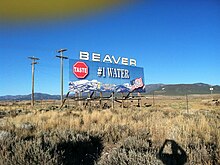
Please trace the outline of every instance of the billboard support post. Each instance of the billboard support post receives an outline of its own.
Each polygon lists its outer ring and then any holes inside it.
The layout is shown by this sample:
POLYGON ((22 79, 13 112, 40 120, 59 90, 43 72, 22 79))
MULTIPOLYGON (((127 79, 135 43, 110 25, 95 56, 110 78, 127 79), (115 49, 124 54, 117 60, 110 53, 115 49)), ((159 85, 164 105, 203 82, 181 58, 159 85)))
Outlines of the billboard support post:
POLYGON ((114 110, 114 92, 112 92, 112 110, 114 110))
POLYGON ((82 96, 82 92, 79 92, 79 96, 78 96, 80 100, 79 103, 80 108, 82 108, 82 101, 81 100, 82 96))
MULTIPOLYGON (((79 98, 78 92, 75 93, 75 98, 79 98)), ((78 101, 76 105, 79 106, 79 102, 78 101)))
POLYGON ((102 108, 102 98, 103 96, 101 91, 100 93, 100 101, 99 99, 100 108, 102 108))
POLYGON ((124 109, 124 101, 123 92, 122 94, 122 102, 121 106, 122 104, 122 109, 124 109))

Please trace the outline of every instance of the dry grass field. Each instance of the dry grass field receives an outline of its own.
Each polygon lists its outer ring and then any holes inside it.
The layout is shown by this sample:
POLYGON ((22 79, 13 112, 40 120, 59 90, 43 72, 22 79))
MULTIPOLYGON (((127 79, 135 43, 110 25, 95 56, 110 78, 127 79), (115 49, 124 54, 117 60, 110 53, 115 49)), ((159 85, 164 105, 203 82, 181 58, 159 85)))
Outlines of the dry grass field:
MULTIPOLYGON (((59 108, 59 101, 37 101, 35 108, 31 107, 29 101, 15 102, 0 102, 0 165, 23 164, 91 164, 104 165, 108 164, 115 165, 133 164, 172 165, 216 165, 220 164, 220 95, 188 95, 188 106, 185 96, 154 96, 154 102, 152 96, 142 97, 139 107, 136 101, 129 100, 124 102, 124 107, 119 103, 115 103, 114 109, 111 108, 111 103, 106 101, 105 108, 101 107, 98 101, 87 105, 69 100, 61 111, 59 108)), ((102 106, 105 104, 103 100, 102 106)))

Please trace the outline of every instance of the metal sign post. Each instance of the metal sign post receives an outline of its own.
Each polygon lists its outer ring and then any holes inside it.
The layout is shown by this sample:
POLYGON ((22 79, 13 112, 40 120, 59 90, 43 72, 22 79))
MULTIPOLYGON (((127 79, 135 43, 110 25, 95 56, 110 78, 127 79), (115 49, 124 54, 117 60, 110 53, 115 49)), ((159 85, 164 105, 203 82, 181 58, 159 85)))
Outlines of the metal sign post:
POLYGON ((210 94, 212 95, 214 88, 212 87, 210 87, 210 94))
POLYGON ((212 96, 214 88, 212 87, 210 87, 210 93, 212 100, 213 98, 212 96))

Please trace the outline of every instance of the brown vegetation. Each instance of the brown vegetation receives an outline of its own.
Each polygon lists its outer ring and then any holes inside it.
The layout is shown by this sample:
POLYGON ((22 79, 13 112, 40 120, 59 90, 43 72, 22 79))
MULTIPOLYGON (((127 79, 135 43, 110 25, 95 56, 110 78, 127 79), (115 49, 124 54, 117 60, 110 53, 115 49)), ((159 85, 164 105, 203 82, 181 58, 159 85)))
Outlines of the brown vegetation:
MULTIPOLYGON (((123 109, 119 104, 115 105, 115 110, 97 108, 97 104, 85 107, 69 102, 67 106, 60 111, 55 101, 52 106, 40 101, 33 110, 28 104, 17 103, 9 106, 0 105, 0 112, 7 112, 4 118, 1 118, 0 133, 0 164, 101 164, 163 164, 158 154, 165 141, 169 141, 184 150, 186 157, 183 159, 189 164, 203 165, 220 164, 220 106, 216 104, 212 104, 213 100, 210 96, 189 96, 188 111, 186 108, 186 98, 182 96, 180 97, 171 97, 159 96, 155 97, 155 106, 144 106, 152 104, 152 96, 142 97, 141 106, 138 108, 136 102, 125 101, 123 109), (21 109, 19 112, 12 112, 21 109)), ((166 144, 164 151, 166 154, 170 155, 175 151, 166 144)), ((169 157, 170 161, 178 162, 177 158, 169 157)), ((216 95, 214 100, 218 100, 220 96, 216 95)))

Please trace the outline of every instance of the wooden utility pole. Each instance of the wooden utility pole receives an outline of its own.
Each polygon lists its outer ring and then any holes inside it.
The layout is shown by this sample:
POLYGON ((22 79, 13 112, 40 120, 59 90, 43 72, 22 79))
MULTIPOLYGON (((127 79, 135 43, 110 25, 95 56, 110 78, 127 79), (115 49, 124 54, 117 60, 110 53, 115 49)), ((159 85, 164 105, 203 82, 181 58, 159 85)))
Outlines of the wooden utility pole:
POLYGON ((61 59, 60 68, 60 74, 61 88, 61 106, 63 103, 63 59, 68 59, 68 57, 63 56, 63 52, 68 50, 66 49, 61 49, 56 51, 61 54, 56 56, 57 57, 61 59))
POLYGON ((35 64, 39 64, 35 61, 37 60, 41 60, 40 59, 33 56, 34 57, 27 57, 32 60, 32 64, 31 62, 32 68, 32 92, 31 101, 31 105, 34 106, 34 78, 35 64))

